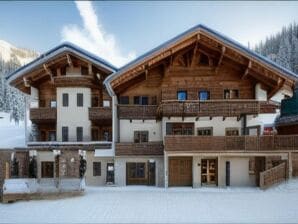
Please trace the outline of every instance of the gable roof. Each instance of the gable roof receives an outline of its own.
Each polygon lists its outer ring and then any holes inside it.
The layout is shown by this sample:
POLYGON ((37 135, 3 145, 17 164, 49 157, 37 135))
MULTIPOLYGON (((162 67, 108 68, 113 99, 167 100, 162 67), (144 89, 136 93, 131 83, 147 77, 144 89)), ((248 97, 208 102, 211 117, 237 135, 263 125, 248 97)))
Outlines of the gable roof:
POLYGON ((81 48, 76 45, 69 42, 65 42, 61 44, 42 54, 34 60, 31 62, 19 68, 15 71, 10 74, 6 77, 9 83, 13 80, 35 69, 36 67, 41 65, 52 58, 64 52, 68 52, 73 53, 84 58, 85 58, 96 65, 97 65, 106 69, 109 71, 113 72, 117 71, 117 68, 113 65, 105 60, 81 48))
POLYGON ((128 71, 133 67, 138 65, 160 53, 163 51, 165 51, 181 41, 181 40, 187 36, 195 35, 201 31, 219 40, 228 46, 238 50, 247 54, 254 59, 261 62, 283 74, 291 79, 298 79, 297 74, 281 66, 267 58, 249 49, 243 45, 236 41, 202 24, 200 24, 191 28, 171 39, 144 54, 127 64, 120 68, 118 71, 107 77, 104 83, 106 84, 110 84, 110 82, 122 74, 128 71))

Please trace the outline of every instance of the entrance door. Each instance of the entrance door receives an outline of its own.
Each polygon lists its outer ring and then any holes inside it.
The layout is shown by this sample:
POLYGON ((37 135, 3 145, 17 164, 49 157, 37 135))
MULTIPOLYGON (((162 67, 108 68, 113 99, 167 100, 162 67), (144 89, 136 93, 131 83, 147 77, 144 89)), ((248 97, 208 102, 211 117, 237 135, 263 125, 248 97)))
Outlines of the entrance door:
POLYGON ((230 186, 230 161, 226 161, 226 186, 230 186))
POLYGON ((170 157, 169 160, 169 186, 192 186, 192 157, 170 157))
POLYGON ((215 159, 202 159, 201 166, 201 179, 202 185, 216 185, 217 183, 217 160, 215 159))
POLYGON ((155 166, 156 168, 155 162, 150 162, 149 160, 148 165, 148 185, 153 186, 155 186, 155 166))
POLYGON ((54 176, 54 162, 41 162, 41 177, 44 178, 53 178, 54 176))
POLYGON ((112 183, 113 185, 114 181, 114 163, 107 163, 107 169, 106 182, 108 183, 112 183))

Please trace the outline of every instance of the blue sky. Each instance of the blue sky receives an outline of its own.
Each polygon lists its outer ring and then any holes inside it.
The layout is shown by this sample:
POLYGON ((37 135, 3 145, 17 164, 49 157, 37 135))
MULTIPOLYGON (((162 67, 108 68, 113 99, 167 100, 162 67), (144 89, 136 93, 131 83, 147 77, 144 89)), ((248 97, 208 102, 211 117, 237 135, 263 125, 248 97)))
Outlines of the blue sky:
POLYGON ((245 45, 249 42, 253 45, 268 36, 280 30, 282 26, 298 20, 298 2, 221 2, 137 2, 106 2, 102 1, 89 3, 85 2, 77 3, 69 1, 65 2, 0 2, 0 38, 17 46, 33 49, 43 52, 66 40, 80 45, 117 65, 121 65, 197 24, 202 23, 240 42, 245 45))

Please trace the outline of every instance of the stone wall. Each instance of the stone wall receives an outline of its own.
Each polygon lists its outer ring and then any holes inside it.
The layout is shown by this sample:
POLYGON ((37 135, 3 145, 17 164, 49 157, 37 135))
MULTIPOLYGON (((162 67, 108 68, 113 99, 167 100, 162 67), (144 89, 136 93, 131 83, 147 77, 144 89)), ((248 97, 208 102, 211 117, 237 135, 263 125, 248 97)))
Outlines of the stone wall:
POLYGON ((65 177, 70 178, 79 178, 79 177, 80 157, 78 153, 78 150, 61 150, 61 154, 59 157, 59 177, 61 178, 65 177))

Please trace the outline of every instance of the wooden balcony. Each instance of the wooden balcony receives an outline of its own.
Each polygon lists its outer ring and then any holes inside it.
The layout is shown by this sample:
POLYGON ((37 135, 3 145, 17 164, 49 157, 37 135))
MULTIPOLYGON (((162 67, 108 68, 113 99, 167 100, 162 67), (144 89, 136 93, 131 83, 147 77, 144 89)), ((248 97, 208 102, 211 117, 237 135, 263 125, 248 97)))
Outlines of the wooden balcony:
POLYGON ((185 117, 201 117, 206 116, 213 117, 217 116, 230 117, 239 117, 244 114, 249 115, 256 115, 260 113, 275 113, 275 111, 278 107, 278 105, 270 102, 265 102, 253 100, 217 100, 195 101, 178 101, 164 101, 160 104, 159 111, 159 116, 172 117, 170 116, 185 117))
POLYGON ((90 108, 89 109, 89 119, 92 121, 99 121, 108 120, 112 120, 112 108, 110 107, 92 107, 90 108))
POLYGON ((157 110, 158 106, 156 105, 118 105, 118 118, 121 119, 139 119, 143 120, 148 119, 156 119, 157 115, 157 110))
POLYGON ((145 143, 116 143, 116 148, 115 152, 116 156, 126 156, 131 155, 135 156, 140 155, 144 156, 145 155, 163 155, 163 143, 161 142, 149 142, 145 143))
POLYGON ((251 152, 260 151, 269 151, 292 150, 298 150, 298 135, 287 135, 257 136, 180 136, 182 135, 176 136, 165 136, 165 151, 190 152, 208 152, 231 151, 251 152))
POLYGON ((57 116, 57 109, 55 108, 51 108, 43 107, 45 108, 39 107, 41 108, 31 108, 30 111, 30 120, 34 123, 52 123, 56 122, 57 116))

